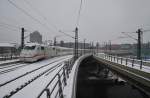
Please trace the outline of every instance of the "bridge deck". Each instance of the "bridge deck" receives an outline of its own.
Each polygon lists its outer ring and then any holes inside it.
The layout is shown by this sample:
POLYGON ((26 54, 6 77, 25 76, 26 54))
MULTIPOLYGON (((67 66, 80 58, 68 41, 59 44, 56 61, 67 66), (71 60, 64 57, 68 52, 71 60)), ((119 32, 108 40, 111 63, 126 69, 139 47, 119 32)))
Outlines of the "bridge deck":
POLYGON ((106 65, 112 70, 119 74, 119 75, 127 80, 133 85, 139 88, 148 94, 150 94, 150 68, 149 63, 146 63, 138 60, 134 60, 123 58, 111 56, 109 55, 101 54, 97 56, 94 57, 98 60, 106 65))
MULTIPOLYGON (((149 97, 150 91, 149 93, 150 89, 150 73, 142 70, 143 69, 134 68, 131 66, 129 64, 131 64, 133 63, 128 61, 128 63, 129 66, 127 66, 125 61, 122 60, 114 61, 111 59, 106 59, 104 55, 93 56, 93 57, 90 55, 85 55, 81 57, 75 62, 75 63, 69 76, 70 76, 68 80, 67 81, 67 85, 64 89, 63 93, 65 97, 66 98, 84 98, 83 96, 86 96, 86 98, 100 98, 97 96, 102 96, 106 94, 109 96, 110 93, 114 95, 114 96, 118 96, 118 93, 122 95, 126 95, 122 97, 128 96, 128 98, 132 98, 135 97, 134 95, 139 96, 137 97, 135 98, 150 98, 148 97, 141 97, 140 95, 145 95, 145 92, 149 97), (101 69, 105 68, 107 69, 109 68, 110 69, 110 73, 113 72, 114 76, 111 81, 110 77, 106 78, 106 80, 102 78, 99 77, 98 74, 90 74, 89 72, 93 73, 95 71, 97 72, 98 65, 101 69), (120 77, 118 82, 115 82, 116 75, 117 75, 122 78, 124 82, 126 85, 122 86, 124 85, 119 86, 116 84, 114 83, 121 83, 120 80, 121 82, 120 77), (104 94, 103 92, 105 88, 105 86, 103 90, 104 83, 106 85, 108 92, 107 90, 104 94), (113 86, 112 88, 107 87, 109 86, 112 82, 113 86), (117 87, 117 92, 115 92, 115 87, 117 87), (132 89, 132 87, 135 87, 139 89, 132 89), (93 62, 94 59, 96 63, 93 62), (140 92, 143 91, 144 93, 140 92), (119 87, 119 92, 118 90, 119 87), (80 95, 82 96, 78 96, 79 95, 80 95), (122 61, 122 65, 121 63, 122 61)), ((138 64, 134 63, 134 66, 138 65, 139 66, 138 64)), ((144 68, 144 62, 142 68, 144 68)), ((112 96, 108 97, 106 98, 112 98, 110 97, 112 96)), ((148 63, 146 66, 148 67, 148 63)), ((116 97, 119 98, 121 97, 116 97)))

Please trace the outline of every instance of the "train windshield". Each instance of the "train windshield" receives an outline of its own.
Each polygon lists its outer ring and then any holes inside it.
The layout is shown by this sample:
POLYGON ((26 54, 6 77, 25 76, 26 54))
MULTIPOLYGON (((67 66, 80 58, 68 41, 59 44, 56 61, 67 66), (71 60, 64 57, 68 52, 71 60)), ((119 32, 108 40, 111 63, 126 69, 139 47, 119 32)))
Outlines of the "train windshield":
POLYGON ((25 46, 24 49, 27 50, 34 50, 35 48, 35 46, 25 46))

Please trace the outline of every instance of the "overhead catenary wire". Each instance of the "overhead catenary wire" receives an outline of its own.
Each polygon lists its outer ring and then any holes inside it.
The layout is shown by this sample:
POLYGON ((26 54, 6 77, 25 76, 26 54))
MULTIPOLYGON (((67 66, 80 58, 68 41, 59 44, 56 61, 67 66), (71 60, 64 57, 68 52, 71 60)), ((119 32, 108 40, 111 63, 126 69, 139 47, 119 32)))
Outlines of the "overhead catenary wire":
MULTIPOLYGON (((59 32, 64 34, 65 35, 74 39, 76 38, 71 35, 67 33, 64 32, 76 32, 72 30, 73 31, 69 30, 71 31, 67 30, 65 31, 59 30, 59 32)), ((80 40, 82 40, 82 38, 80 37, 77 38, 80 40)))
MULTIPOLYGON (((2 22, 0 22, 1 27, 2 25, 6 27, 7 25, 8 28, 12 28, 17 30, 22 28, 22 27, 14 25, 8 23, 2 22)), ((25 31, 27 32, 31 32, 33 31, 26 28, 25 31)))
POLYGON ((137 39, 130 35, 125 32, 122 32, 122 33, 132 39, 133 39, 137 41, 139 39, 137 39))
POLYGON ((7 26, 18 29, 21 29, 21 27, 10 24, 2 22, 0 22, 0 25, 4 25, 7 26))
POLYGON ((83 1, 81 0, 79 9, 77 19, 76 23, 76 27, 78 27, 80 19, 81 14, 82 6, 83 1))
MULTIPOLYGON (((82 6, 82 0, 81 0, 80 5, 78 12, 76 23, 76 29, 78 27, 80 19, 82 6)), ((60 29, 59 32, 60 32, 74 39, 76 38, 72 36, 71 35, 61 31, 60 29)), ((69 31, 72 32, 76 32, 74 31, 69 31)), ((78 36, 78 38, 79 38, 79 37, 78 36)))
POLYGON ((49 23, 48 21, 49 21, 37 8, 33 7, 31 3, 27 0, 24 0, 26 4, 27 4, 40 16, 50 25, 58 32, 63 34, 74 39, 74 37, 69 34, 68 34, 64 32, 63 32, 56 27, 57 26, 51 23, 53 22, 49 23))
MULTIPOLYGON (((31 15, 25 10, 18 6, 17 4, 10 0, 7 0, 7 1, 19 10, 23 13, 29 17, 33 20, 40 24, 41 25, 45 28, 51 31, 52 31, 47 25, 42 23, 41 21, 36 18, 35 18, 31 15)), ((72 38, 73 38, 71 35, 64 32, 59 32, 62 33, 72 38)), ((58 33, 59 31, 55 25, 54 28, 55 26, 55 29, 57 29, 58 33)), ((45 20, 46 18, 42 16, 45 20)), ((79 14, 78 18, 80 16, 79 14)), ((81 4, 82 6, 82 1, 81 4)), ((80 9, 81 11, 81 6, 80 9)), ((29 2, 28 1, 28 3, 29 3, 29 2)), ((30 5, 31 7, 31 4, 30 5)), ((79 12, 80 14, 80 11, 79 12)), ((39 12, 38 11, 38 13, 39 13, 39 12)), ((79 21, 79 18, 78 19, 79 21)))
POLYGON ((0 23, 0 27, 3 28, 4 28, 8 30, 14 31, 18 31, 19 29, 12 28, 5 25, 1 25, 0 23))
MULTIPOLYGON (((62 33, 67 36, 72 38, 75 39, 74 37, 69 34, 66 33, 60 30, 57 29, 59 28, 55 27, 57 26, 53 24, 48 22, 48 20, 38 9, 33 6, 32 5, 28 0, 22 0, 26 2, 25 3, 29 5, 36 13, 40 16, 50 25, 57 31, 60 33, 62 33)), ((78 16, 77 19, 78 17, 77 22, 80 22, 79 21, 80 15, 82 7, 82 0, 81 0, 80 4, 79 13, 78 11, 78 16)), ((77 23, 77 24, 78 24, 79 23, 77 23)), ((73 30, 73 32, 74 32, 74 31, 73 30)))
POLYGON ((31 32, 33 31, 33 29, 25 26, 23 25, 18 25, 18 21, 15 20, 17 19, 11 18, 11 19, 7 17, 3 16, 0 16, 2 20, 3 19, 7 20, 7 21, 3 22, 5 21, 0 21, 0 24, 6 25, 14 28, 21 29, 23 27, 24 27, 26 31, 31 32), (10 21, 8 22, 8 20, 14 21, 13 22, 13 23, 14 24, 10 23, 10 21))
MULTIPOLYGON (((135 40, 139 40, 133 37, 134 36, 128 35, 131 34, 131 33, 134 34, 138 32, 122 32, 123 34, 135 40), (128 34, 128 33, 129 33, 130 34, 128 34)), ((146 29, 140 29, 142 32, 142 36, 144 32, 150 32, 150 30, 149 29, 145 30, 146 29)))
POLYGON ((150 30, 142 30, 142 32, 150 32, 150 30))
POLYGON ((59 31, 59 32, 64 34, 65 35, 74 39, 76 38, 72 36, 71 35, 64 32, 60 30, 59 31))
POLYGON ((23 13, 29 17, 33 20, 40 24, 41 25, 48 30, 52 31, 51 30, 51 29, 45 24, 40 21, 36 18, 35 18, 26 11, 20 7, 10 0, 7 0, 7 1, 19 10, 23 13))
POLYGON ((42 17, 45 21, 46 22, 54 28, 55 28, 56 31, 58 31, 57 27, 55 26, 57 25, 51 24, 53 23, 51 21, 46 18, 43 14, 44 13, 42 13, 35 7, 27 0, 23 0, 26 4, 30 6, 30 9, 31 7, 33 11, 34 10, 38 15, 42 17), (47 22, 50 21, 51 23, 47 22))

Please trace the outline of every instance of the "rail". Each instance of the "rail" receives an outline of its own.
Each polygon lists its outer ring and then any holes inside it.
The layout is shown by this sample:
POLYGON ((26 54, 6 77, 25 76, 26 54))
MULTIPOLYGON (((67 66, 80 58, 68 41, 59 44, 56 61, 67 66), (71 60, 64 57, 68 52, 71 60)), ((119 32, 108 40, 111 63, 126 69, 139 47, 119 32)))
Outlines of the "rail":
POLYGON ((41 92, 38 96, 37 98, 43 98, 43 96, 45 96, 44 98, 64 98, 63 93, 63 89, 67 84, 67 78, 69 78, 69 74, 72 68, 73 64, 74 63, 73 58, 65 62, 64 66, 59 69, 59 70, 56 74, 50 81, 46 86, 41 92))
POLYGON ((141 70, 143 70, 149 72, 150 70, 150 62, 146 62, 148 61, 134 59, 121 57, 109 55, 107 54, 101 54, 97 55, 104 59, 109 61, 117 63, 123 65, 127 66, 141 70))

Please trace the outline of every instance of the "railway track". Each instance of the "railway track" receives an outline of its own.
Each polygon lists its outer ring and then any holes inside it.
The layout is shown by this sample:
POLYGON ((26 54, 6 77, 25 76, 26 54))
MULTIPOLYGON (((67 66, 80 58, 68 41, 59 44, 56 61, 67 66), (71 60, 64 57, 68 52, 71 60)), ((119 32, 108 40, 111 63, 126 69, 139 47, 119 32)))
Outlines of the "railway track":
MULTIPOLYGON (((51 64, 53 64, 53 63, 57 62, 63 59, 59 59, 59 60, 57 60, 50 63, 49 63, 33 70, 25 73, 26 73, 14 78, 15 78, 7 81, 7 82, 4 82, 4 83, 0 84, 0 87, 5 86, 5 85, 14 81, 22 77, 23 77, 40 69, 45 67, 51 64)), ((64 58, 63 58, 64 59, 64 58)))
POLYGON ((14 64, 8 64, 4 66, 0 66, 0 69, 4 69, 8 68, 19 65, 20 64, 22 63, 16 63, 14 64))
MULTIPOLYGON (((15 64, 11 64, 6 66, 0 67, 0 75, 10 72, 15 71, 16 70, 30 65, 34 63, 17 63, 15 64)), ((37 63, 37 62, 36 61, 36 63, 37 63)))
MULTIPOLYGON (((17 88, 13 90, 7 95, 6 95, 2 98, 9 98, 21 90, 25 87, 32 83, 33 82, 37 79, 44 75, 45 74, 50 71, 51 72, 55 71, 54 70, 62 65, 62 61, 61 63, 57 64, 54 66, 42 72, 31 79, 25 82, 25 83, 21 85, 17 88)), ((50 73, 49 72, 49 74, 50 74, 50 73)))
MULTIPOLYGON (((20 63, 10 64, 4 66, 0 66, 0 75, 13 71, 17 70, 18 69, 22 68, 29 65, 34 64, 32 63, 28 64, 30 63, 27 64, 19 62, 20 63), (23 64, 23 65, 22 66, 22 64, 23 64)), ((37 62, 36 61, 36 63, 37 63, 37 62)))
POLYGON ((15 59, 17 60, 12 60, 8 61, 10 60, 6 61, 1 61, 0 64, 0 68, 6 66, 13 64, 20 63, 19 59, 15 59))
POLYGON ((16 64, 8 67, 2 68, 5 70, 0 71, 0 75, 10 72, 11 72, 24 67, 27 66, 32 65, 30 64, 23 64, 23 66, 20 62, 19 64, 16 64), (11 67, 13 68, 10 68, 11 67), (6 69, 7 68, 9 69, 6 69))
MULTIPOLYGON (((0 90, 1 88, 0 93, 2 89, 5 88, 10 87, 11 84, 12 86, 15 82, 17 85, 16 87, 13 87, 12 91, 10 91, 11 89, 5 92, 8 92, 4 94, 7 96, 3 97, 4 98, 9 98, 8 96, 12 95, 11 96, 15 93, 16 93, 28 85, 32 82, 39 78, 40 77, 44 75, 46 76, 48 75, 56 69, 57 69, 57 67, 61 66, 62 62, 61 63, 60 65, 60 60, 61 61, 62 61, 66 60, 66 57, 63 57, 63 58, 55 60, 52 60, 54 61, 47 64, 45 64, 33 70, 27 72, 23 74, 19 75, 16 77, 5 82, 0 84, 0 90), (17 82, 20 81, 21 81, 21 83, 23 84, 18 84, 21 86, 18 86, 17 82), (56 65, 53 66, 49 66, 51 65, 54 64, 56 65), (58 64, 55 64, 55 63, 59 62, 58 64), (26 80, 24 81, 21 80, 26 80)), ((5 96, 3 95, 1 96, 0 94, 0 97, 5 96)))

